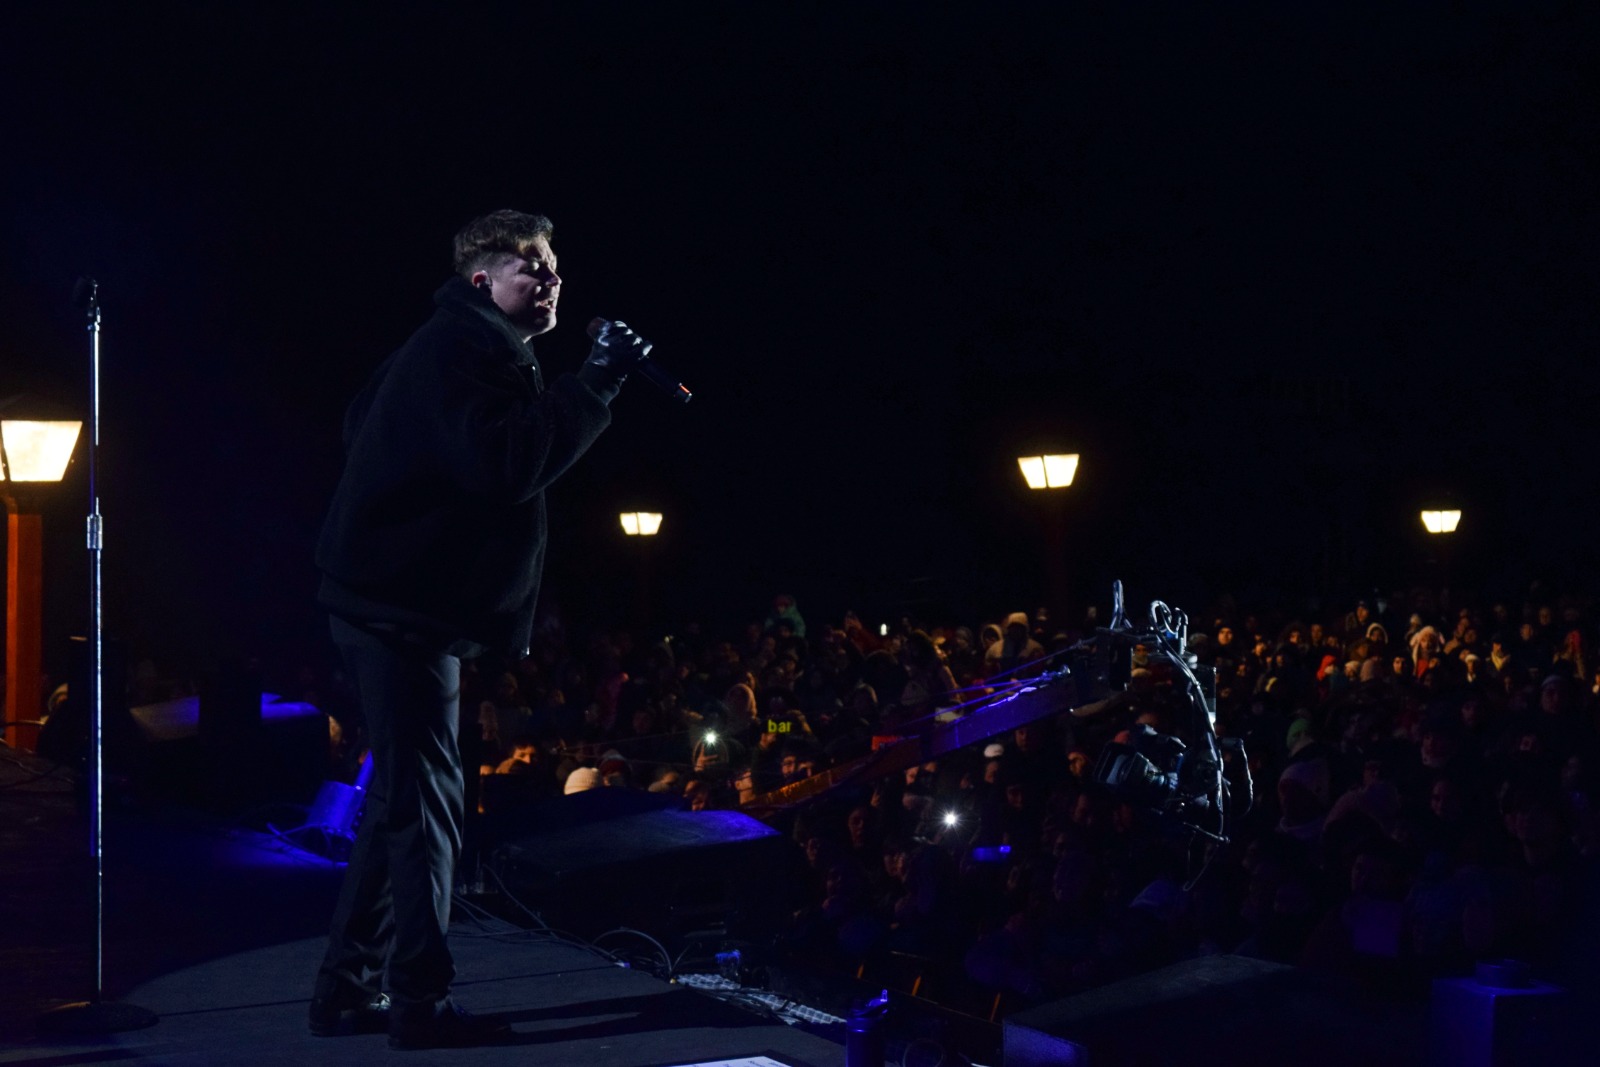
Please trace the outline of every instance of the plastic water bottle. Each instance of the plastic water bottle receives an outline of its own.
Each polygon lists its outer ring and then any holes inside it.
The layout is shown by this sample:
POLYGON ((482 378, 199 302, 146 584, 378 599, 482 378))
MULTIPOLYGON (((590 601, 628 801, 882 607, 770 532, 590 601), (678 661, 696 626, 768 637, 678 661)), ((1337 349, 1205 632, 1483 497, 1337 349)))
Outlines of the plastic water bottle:
POLYGON ((846 1067, 883 1067, 885 1052, 884 1024, 886 1020, 888 1007, 888 994, 885 988, 878 997, 864 1004, 857 1003, 852 1007, 847 1024, 846 1047, 846 1067))

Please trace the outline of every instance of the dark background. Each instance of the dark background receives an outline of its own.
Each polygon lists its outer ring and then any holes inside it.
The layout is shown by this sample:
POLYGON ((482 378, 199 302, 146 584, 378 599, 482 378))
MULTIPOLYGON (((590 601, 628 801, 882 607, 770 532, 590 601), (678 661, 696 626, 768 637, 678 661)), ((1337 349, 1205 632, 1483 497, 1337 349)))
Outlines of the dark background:
MULTIPOLYGON (((615 405, 615 426, 555 492, 549 594, 576 621, 621 618, 634 600, 642 547, 659 621, 695 614, 721 625, 759 617, 780 590, 813 616, 888 615, 910 603, 938 621, 973 622, 1037 603, 1044 579, 1045 507, 1063 509, 1075 612, 1120 575, 1133 593, 1200 609, 1224 591, 1292 607, 1440 577, 1415 511, 1447 495, 1467 512, 1450 561, 1457 583, 1517 596, 1531 576, 1583 582, 1592 563, 1590 418, 1596 395, 1596 18, 1592 4, 1414 5, 1023 5, 945 14, 910 7, 801 10, 754 4, 468 5, 453 13, 239 6, 9 5, 0 22, 5 211, 0 247, 0 396, 22 391, 84 407, 87 341, 67 297, 78 274, 98 277, 105 307, 102 496, 107 522, 108 627, 141 654, 182 666, 248 651, 276 664, 325 655, 310 551, 339 468, 338 420, 367 373, 427 316, 457 227, 503 205, 551 215, 565 283, 562 326, 538 345, 549 370, 576 367, 591 314, 626 317, 698 394, 682 411, 633 383, 615 405), (1055 500, 1029 498, 1013 457, 1046 448, 1083 453, 1078 483, 1055 500), (624 543, 615 513, 638 506, 667 514, 656 544, 624 543)), ((83 454, 47 517, 50 665, 83 615, 83 454)))

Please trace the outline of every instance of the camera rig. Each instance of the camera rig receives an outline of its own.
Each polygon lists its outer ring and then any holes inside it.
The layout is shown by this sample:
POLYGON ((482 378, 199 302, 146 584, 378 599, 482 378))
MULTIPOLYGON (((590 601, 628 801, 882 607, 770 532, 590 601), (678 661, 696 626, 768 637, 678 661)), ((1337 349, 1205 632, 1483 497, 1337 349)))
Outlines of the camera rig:
POLYGON ((997 736, 1024 724, 1067 713, 1078 719, 1097 719, 1130 702, 1137 704, 1144 677, 1169 681, 1179 707, 1166 732, 1139 723, 1105 746, 1092 772, 1095 786, 1141 810, 1155 813, 1170 828, 1190 831, 1214 844, 1226 842, 1230 821, 1249 812, 1253 798, 1243 745, 1215 734, 1215 672, 1186 651, 1188 617, 1157 600, 1150 605, 1147 629, 1137 628, 1124 617, 1122 582, 1113 582, 1113 615, 1110 626, 1035 665, 1023 665, 1037 673, 1001 684, 992 678, 979 698, 916 722, 866 756, 742 802, 743 811, 760 816, 774 814, 848 785, 868 782, 997 736))
POLYGON ((1094 641, 1105 649, 1109 689, 1136 697, 1148 678, 1152 687, 1168 681, 1177 705, 1167 732, 1139 722, 1104 746, 1093 769, 1093 782, 1133 807, 1151 812, 1171 825, 1221 843, 1227 842, 1231 821, 1248 813, 1254 801, 1247 757, 1240 740, 1216 735, 1216 684, 1214 668, 1200 664, 1187 647, 1189 624, 1187 615, 1158 600, 1149 605, 1147 627, 1137 627, 1125 617, 1122 582, 1113 582, 1113 611, 1110 625, 1097 631, 1094 641))

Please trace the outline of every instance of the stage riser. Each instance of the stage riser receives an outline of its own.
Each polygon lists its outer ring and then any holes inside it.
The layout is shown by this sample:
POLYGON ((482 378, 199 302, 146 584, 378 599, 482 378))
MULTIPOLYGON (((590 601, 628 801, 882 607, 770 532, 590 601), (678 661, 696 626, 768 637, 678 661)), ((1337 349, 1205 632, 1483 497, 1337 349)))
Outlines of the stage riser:
POLYGON ((1381 1012, 1401 1010, 1395 1006, 1352 1002, 1312 975, 1292 967, 1239 956, 1215 956, 1188 961, 1043 1006, 1014 1013, 1003 1022, 1004 1067, 1205 1067, 1210 1065, 1281 1064, 1296 1067, 1376 1067, 1389 1064, 1427 1065, 1422 1007, 1412 1009, 1412 1025, 1386 1026, 1381 1012))

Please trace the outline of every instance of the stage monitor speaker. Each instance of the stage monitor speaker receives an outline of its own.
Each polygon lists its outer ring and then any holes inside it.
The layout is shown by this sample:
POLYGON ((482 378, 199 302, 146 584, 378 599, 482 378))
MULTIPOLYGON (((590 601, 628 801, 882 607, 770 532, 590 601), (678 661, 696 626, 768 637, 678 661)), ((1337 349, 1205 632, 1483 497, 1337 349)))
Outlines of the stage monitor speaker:
POLYGON ((517 811, 525 831, 517 835, 499 827, 502 843, 490 853, 489 864, 507 888, 554 927, 590 936, 621 926, 637 927, 665 941, 704 928, 724 928, 730 938, 758 939, 775 933, 788 902, 785 889, 790 850, 782 834, 736 811, 685 811, 680 802, 637 791, 602 788, 553 799, 517 811))
POLYGON ((1564 989, 1528 978, 1526 965, 1508 961, 1480 964, 1474 976, 1435 980, 1432 989, 1432 1044, 1436 1063, 1460 1067, 1513 1067, 1524 1064, 1551 1065, 1594 1061, 1589 1028, 1564 989))
MULTIPOLYGON (((50 716, 41 731, 37 746, 38 753, 46 758, 80 767, 87 766, 92 725, 92 648, 84 637, 74 636, 69 639, 67 699, 50 716)), ((136 772, 142 753, 142 740, 130 714, 126 688, 127 671, 125 646, 119 641, 107 639, 103 641, 102 713, 103 719, 103 753, 106 769, 115 774, 136 772)))
POLYGON ((1351 1003, 1314 975, 1289 966, 1241 956, 1222 955, 1194 959, 1038 1007, 1013 1013, 1003 1021, 1003 1067, 1199 1067, 1203 1065, 1282 1064, 1304 1067, 1427 1063, 1425 1011, 1414 1005, 1351 1003))
POLYGON ((250 746, 258 741, 262 727, 262 686, 259 668, 252 663, 241 660, 229 660, 206 674, 201 682, 198 729, 202 742, 215 749, 228 750, 238 746, 250 746))

